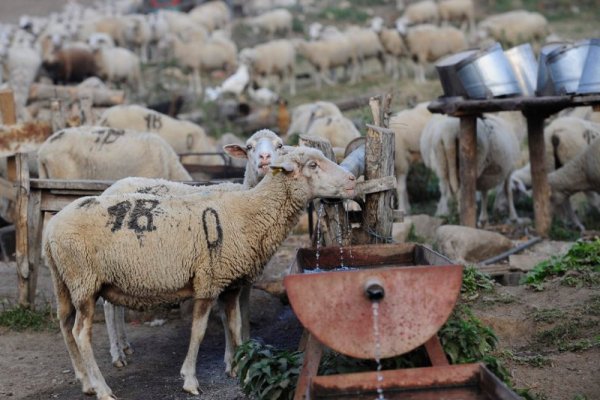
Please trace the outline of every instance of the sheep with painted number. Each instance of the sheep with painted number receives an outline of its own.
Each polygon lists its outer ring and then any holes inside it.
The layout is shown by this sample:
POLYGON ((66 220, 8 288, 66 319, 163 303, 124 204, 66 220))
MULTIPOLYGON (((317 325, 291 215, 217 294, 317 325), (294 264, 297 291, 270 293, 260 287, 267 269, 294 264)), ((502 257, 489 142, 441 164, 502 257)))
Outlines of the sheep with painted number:
MULTIPOLYGON (((577 217, 570 204, 569 197, 578 192, 582 192, 600 194, 600 138, 596 138, 588 147, 560 168, 548 175, 548 180, 552 193, 552 204, 559 210, 563 207, 562 211, 566 213, 580 230, 586 230, 577 217), (565 204, 567 208, 564 209, 565 204)), ((600 209, 600 203, 596 195, 595 207, 600 209)))
MULTIPOLYGON (((234 191, 249 189, 256 186, 268 171, 268 166, 292 148, 283 146, 282 140, 273 132, 269 130, 259 130, 241 144, 230 143, 222 147, 231 157, 247 161, 243 184, 238 184, 227 182, 215 185, 203 186, 192 186, 180 183, 159 179, 137 178, 126 178, 116 182, 103 192, 103 195, 113 195, 127 193, 145 193, 160 196, 178 196, 192 194, 209 194, 217 192, 234 191)), ((110 349, 113 365, 120 367, 127 365, 126 354, 131 354, 131 346, 127 339, 124 327, 124 310, 120 307, 115 307, 105 300, 104 305, 105 317, 110 345, 110 349)), ((242 290, 239 301, 241 310, 242 326, 242 338, 246 341, 249 337, 249 300, 251 285, 246 285, 242 290)), ((231 337, 227 333, 227 328, 225 325, 226 339, 226 348, 225 361, 228 372, 231 367, 231 337)), ((230 139, 238 140, 237 138, 226 135, 230 139)))
POLYGON ((541 42, 549 33, 549 27, 548 22, 542 14, 523 10, 516 10, 500 14, 493 15, 486 18, 479 23, 477 29, 477 36, 480 42, 489 39, 501 42, 507 46, 515 46, 523 43, 532 42, 541 42))
POLYGON ((413 108, 400 111, 390 116, 389 123, 389 128, 393 130, 395 134, 395 173, 397 180, 397 187, 398 209, 407 213, 410 212, 410 207, 407 190, 407 178, 410 166, 421 159, 420 147, 421 149, 420 141, 423 129, 432 116, 427 107, 430 102, 425 102, 417 105, 413 108))
POLYGON ((100 400, 115 400, 112 391, 105 381, 94 358, 91 342, 91 329, 96 297, 101 296, 115 304, 137 309, 168 302, 194 298, 191 339, 181 371, 186 392, 198 395, 200 390, 196 376, 197 354, 205 332, 211 306, 219 297, 225 304, 229 333, 233 339, 233 349, 241 343, 239 308, 237 304, 240 283, 254 281, 261 273, 264 266, 297 223, 308 202, 317 197, 349 198, 354 195, 355 177, 314 149, 298 148, 271 165, 272 171, 254 188, 246 191, 209 195, 193 195, 165 198, 145 194, 87 197, 76 200, 55 215, 44 230, 43 245, 45 259, 51 271, 57 298, 59 321, 75 372, 85 393, 95 393, 100 400))
MULTIPOLYGON (((153 132, 158 134, 171 145, 177 154, 215 152, 215 142, 213 138, 208 135, 202 127, 191 122, 179 120, 153 110, 137 105, 118 105, 109 108, 104 111, 101 117, 99 124, 105 126, 121 129, 129 129, 144 132, 153 132)), ((196 162, 206 161, 206 158, 198 158, 201 156, 188 156, 189 160, 196 162)), ((210 157, 216 163, 220 162, 219 157, 210 157)))
POLYGON ((256 35, 264 31, 269 38, 273 38, 278 32, 286 36, 292 31, 292 25, 293 17, 290 11, 283 9, 275 9, 264 13, 254 17, 249 17, 244 20, 244 24, 250 27, 256 35))
MULTIPOLYGON (((292 42, 288 40, 283 39, 266 42, 251 48, 245 48, 239 52, 239 61, 249 67, 251 79, 256 81, 262 79, 272 76, 276 76, 279 78, 275 89, 277 93, 281 93, 283 84, 287 81, 289 85, 289 93, 295 96, 295 64, 296 50, 292 42)), ((259 82, 261 86, 267 86, 263 82, 259 82)))
POLYGON ((40 178, 62 179, 81 179, 112 180, 135 176, 185 181, 191 181, 191 177, 180 163, 177 155, 173 150, 160 136, 150 133, 142 133, 131 131, 108 128, 84 126, 82 127, 63 129, 50 136, 40 147, 38 151, 39 174, 40 178))
POLYGON ((425 82, 425 64, 433 62, 446 55, 458 52, 464 50, 468 47, 466 36, 462 31, 452 26, 440 27, 429 24, 414 26, 408 30, 405 39, 410 55, 414 63, 416 82, 425 82))
POLYGON ((396 29, 402 33, 404 33, 408 27, 413 25, 430 23, 437 24, 439 20, 439 13, 438 6, 434 0, 424 0, 409 5, 405 8, 401 17, 396 20, 396 29))
MULTIPOLYGON (((511 220, 519 220, 514 206, 512 192, 510 188, 510 175, 518 158, 519 150, 519 145, 514 134, 510 132, 510 126, 503 120, 494 116, 487 116, 482 119, 477 119, 477 137, 476 187, 481 193, 481 209, 478 221, 479 225, 485 225, 488 219, 487 206, 487 192, 502 183, 509 203, 509 215, 511 220)), ((460 129, 459 118, 443 116, 433 116, 424 128, 420 141, 422 158, 424 163, 438 175, 441 195, 437 210, 436 215, 447 215, 449 211, 448 203, 450 199, 455 198, 460 202, 458 163, 458 140, 460 129)))

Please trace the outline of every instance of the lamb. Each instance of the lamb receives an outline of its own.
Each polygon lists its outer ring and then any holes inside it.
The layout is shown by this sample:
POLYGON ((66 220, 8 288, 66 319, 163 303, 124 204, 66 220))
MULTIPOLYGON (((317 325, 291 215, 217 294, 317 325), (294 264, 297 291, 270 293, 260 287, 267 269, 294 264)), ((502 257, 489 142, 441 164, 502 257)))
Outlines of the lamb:
POLYGON ((86 197, 74 201, 53 217, 44 231, 43 242, 44 256, 52 274, 58 305, 60 326, 77 376, 85 393, 95 393, 99 400, 115 400, 98 367, 91 347, 91 327, 96 297, 101 296, 116 304, 137 308, 194 297, 191 340, 181 371, 186 392, 199 395, 199 385, 196 376, 197 353, 205 332, 210 307, 219 298, 225 303, 229 332, 233 339, 233 349, 241 343, 239 308, 236 304, 240 282, 252 282, 257 278, 265 264, 298 221, 308 202, 317 197, 349 198, 354 195, 355 177, 323 156, 318 150, 299 147, 271 166, 272 171, 255 188, 241 192, 228 192, 209 196, 193 195, 163 198, 144 194, 86 197), (172 226, 179 226, 174 236, 172 226), (138 271, 144 271, 142 280, 138 271))
POLYGON ((292 24, 293 18, 291 12, 285 9, 275 9, 254 17, 250 17, 245 19, 244 23, 250 27, 251 27, 255 35, 257 35, 262 31, 266 32, 269 38, 273 38, 277 32, 282 32, 286 37, 292 30, 292 24))
MULTIPOLYGON (((482 199, 480 215, 477 222, 481 225, 487 223, 487 192, 502 183, 509 203, 510 220, 518 220, 510 187, 510 174, 518 157, 519 147, 515 135, 510 132, 510 126, 503 120, 494 116, 488 116, 477 120, 477 175, 476 187, 482 194, 482 199)), ((436 215, 443 215, 448 213, 448 200, 455 196, 459 201, 458 151, 459 119, 445 116, 433 116, 424 129, 420 140, 422 157, 425 165, 432 169, 438 175, 440 187, 441 196, 436 215)))
MULTIPOLYGON (((249 67, 252 80, 256 80, 260 77, 265 78, 269 76, 275 75, 279 77, 275 90, 280 94, 283 81, 289 81, 289 91, 290 95, 295 95, 295 63, 296 51, 293 44, 288 40, 274 40, 256 46, 252 48, 245 48, 239 54, 239 58, 241 62, 249 67)), ((261 86, 267 86, 262 83, 261 86)))
POLYGON ((292 121, 288 129, 285 137, 287 142, 289 139, 292 134, 306 134, 308 131, 312 123, 316 119, 331 116, 342 116, 342 113, 334 103, 322 101, 318 101, 313 103, 308 103, 297 106, 292 113, 292 121))
POLYGON ((558 208, 562 205, 566 205, 566 211, 574 223, 582 231, 586 229, 579 220, 570 205, 569 198, 572 194, 583 191, 588 193, 591 192, 600 193, 600 138, 595 138, 587 148, 560 168, 548 175, 548 182, 551 188, 552 194, 551 198, 554 206, 558 208))
POLYGON ((389 126, 395 133, 395 172, 397 180, 397 187, 398 209, 408 213, 410 209, 406 182, 410 165, 421 159, 420 148, 420 140, 423 129, 432 116, 427 107, 430 102, 423 102, 411 109, 404 110, 394 114, 390 117, 389 126))
POLYGON ((457 22, 461 27, 465 24, 470 32, 474 32, 475 26, 475 9, 473 0, 443 0, 438 3, 439 16, 442 24, 448 24, 451 22, 457 22))
POLYGON ((408 30, 405 40, 414 63, 415 71, 415 82, 425 82, 425 71, 424 66, 429 62, 433 62, 443 56, 467 49, 467 41, 464 33, 458 29, 451 26, 439 27, 428 24, 424 24, 412 28, 408 30))
POLYGON ((437 24, 439 19, 439 13, 437 4, 432 0, 424 0, 411 4, 405 8, 403 15, 396 22, 396 28, 401 33, 405 33, 409 26, 428 23, 437 24))
MULTIPOLYGON (((273 163, 290 148, 285 148, 281 139, 274 132, 267 130, 261 130, 254 133, 243 145, 231 144, 224 146, 224 150, 234 158, 247 160, 245 175, 243 184, 236 184, 227 182, 215 185, 197 187, 175 182, 171 182, 160 179, 137 178, 128 178, 117 181, 102 193, 104 195, 111 195, 127 193, 146 193, 161 196, 179 196, 194 193, 210 194, 215 192, 236 191, 248 189, 255 187, 268 171, 268 164, 273 163)), ((127 364, 125 354, 131 352, 131 346, 127 340, 124 328, 124 310, 105 301, 104 308, 113 365, 121 367, 127 364)), ((246 341, 249 337, 249 299, 251 286, 245 285, 239 298, 242 315, 242 338, 246 341)), ((231 350, 231 337, 227 334, 226 325, 226 348, 231 350)))
POLYGON ((346 71, 351 67, 350 83, 353 84, 357 82, 358 64, 358 59, 351 41, 344 35, 336 35, 322 39, 310 42, 299 40, 297 44, 298 53, 304 57, 314 68, 313 76, 318 89, 321 89, 321 80, 330 85, 336 84, 327 75, 330 71, 334 71, 336 67, 343 67, 346 71))
POLYGON ((155 134, 96 127, 79 127, 60 130, 48 138, 38 149, 39 178, 112 180, 135 176, 154 178, 162 178, 183 181, 192 181, 191 177, 183 167, 174 151, 162 138, 155 134))
POLYGON ((546 18, 540 13, 521 10, 517 10, 490 16, 480 22, 477 29, 477 36, 480 41, 490 38, 500 42, 507 46, 515 46, 522 43, 540 41, 544 39, 549 33, 549 27, 546 18))
MULTIPOLYGON (((118 105, 109 108, 104 111, 100 120, 99 125, 120 129, 130 129, 142 132, 154 132, 158 134, 171 145, 177 154, 215 152, 215 143, 213 138, 207 135, 203 128, 191 122, 179 120, 141 106, 135 105, 118 105)), ((206 157, 200 159, 199 156, 187 156, 186 160, 192 162, 208 161, 206 157)), ((220 161, 218 157, 211 157, 210 161, 217 163, 220 161)))

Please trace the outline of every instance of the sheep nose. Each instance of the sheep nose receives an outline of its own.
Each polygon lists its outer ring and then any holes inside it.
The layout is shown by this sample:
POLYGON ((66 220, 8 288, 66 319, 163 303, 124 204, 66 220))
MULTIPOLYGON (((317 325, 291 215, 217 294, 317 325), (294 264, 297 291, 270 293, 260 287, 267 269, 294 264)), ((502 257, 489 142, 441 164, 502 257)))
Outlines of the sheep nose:
POLYGON ((259 155, 261 160, 268 161, 271 159, 271 154, 269 153, 262 153, 259 155))
POLYGON ((356 179, 357 178, 353 175, 351 173, 348 177, 349 180, 351 181, 355 181, 356 179))

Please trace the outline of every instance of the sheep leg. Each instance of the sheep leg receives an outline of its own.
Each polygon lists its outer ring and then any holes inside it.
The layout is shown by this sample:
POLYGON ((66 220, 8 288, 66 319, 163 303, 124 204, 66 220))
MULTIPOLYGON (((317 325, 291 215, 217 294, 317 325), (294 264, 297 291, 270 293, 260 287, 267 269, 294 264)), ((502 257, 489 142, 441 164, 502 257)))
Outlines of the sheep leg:
POLYGON ((290 95, 293 96, 296 94, 296 84, 294 68, 291 65, 288 70, 288 78, 290 82, 290 95))
POLYGON ((416 84, 417 83, 424 83, 426 82, 425 75, 425 71, 424 67, 421 63, 415 62, 413 62, 414 74, 416 84))
POLYGON ((397 176, 397 193, 399 205, 398 203, 398 209, 403 211, 408 214, 410 212, 410 208, 409 201, 407 193, 407 174, 402 174, 397 176))
POLYGON ((126 355, 130 355, 134 353, 133 349, 131 345, 128 341, 125 331, 125 308, 121 306, 117 306, 115 309, 115 318, 117 333, 118 342, 120 350, 126 355))
POLYGON ((127 364, 125 355, 121 349, 118 337, 118 330, 116 326, 118 323, 115 317, 115 306, 109 302, 105 300, 103 305, 106 325, 109 340, 111 357, 113 366, 121 368, 127 364))
POLYGON ((480 214, 478 222, 479 227, 484 227, 487 225, 488 219, 487 202, 488 204, 488 190, 482 190, 481 193, 481 207, 480 214))
POLYGON ((518 223, 522 221, 519 217, 514 204, 514 195, 512 190, 511 179, 511 174, 504 181, 503 191, 508 203, 509 213, 509 217, 510 221, 513 221, 518 223))
POLYGON ((94 389, 99 400, 115 400, 112 394, 112 390, 108 387, 95 359, 91 342, 92 336, 92 328, 95 300, 93 295, 82 301, 76 308, 76 316, 73 330, 73 334, 87 372, 91 384, 94 389))
POLYGON ((73 330, 75 323, 75 310, 72 304, 68 290, 65 284, 55 279, 55 289, 57 297, 57 303, 59 324, 74 370, 76 378, 82 383, 82 392, 88 395, 94 395, 95 391, 86 372, 81 354, 73 335, 73 330))
POLYGON ((191 335, 188 351, 185 359, 180 371, 181 376, 184 380, 183 390, 189 393, 196 395, 200 395, 200 390, 198 381, 196 377, 196 364, 199 347, 204 337, 207 325, 209 314, 215 299, 194 299, 191 335))
POLYGON ((236 371, 233 370, 232 365, 235 350, 242 342, 242 322, 240 294, 246 287, 238 289, 230 290, 222 293, 219 299, 222 311, 222 317, 226 334, 226 347, 224 359, 226 366, 226 373, 233 377, 236 376, 236 371))

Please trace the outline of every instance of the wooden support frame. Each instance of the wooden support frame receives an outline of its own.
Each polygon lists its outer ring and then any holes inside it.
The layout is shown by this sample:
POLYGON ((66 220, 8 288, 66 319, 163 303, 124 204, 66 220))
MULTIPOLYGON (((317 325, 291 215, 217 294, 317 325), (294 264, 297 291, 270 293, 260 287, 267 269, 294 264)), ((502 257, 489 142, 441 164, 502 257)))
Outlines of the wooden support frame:
POLYGON ((486 112, 509 111, 521 111, 527 119, 528 137, 533 187, 535 226, 536 233, 542 237, 548 237, 551 223, 550 192, 545 165, 544 122, 547 117, 566 108, 585 106, 592 106, 596 110, 600 105, 600 95, 566 95, 564 96, 523 97, 482 100, 468 100, 461 97, 441 98, 430 103, 428 109, 433 113, 440 113, 460 118, 461 129, 459 151, 461 188, 460 193, 460 223, 467 226, 475 226, 476 220, 475 194, 476 144, 476 117, 486 112))

